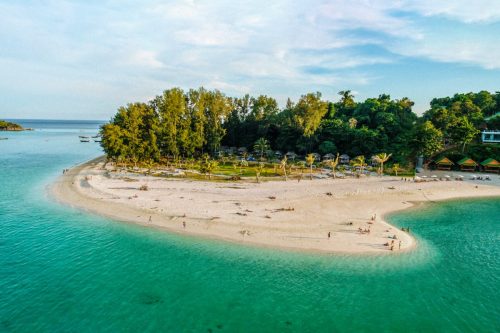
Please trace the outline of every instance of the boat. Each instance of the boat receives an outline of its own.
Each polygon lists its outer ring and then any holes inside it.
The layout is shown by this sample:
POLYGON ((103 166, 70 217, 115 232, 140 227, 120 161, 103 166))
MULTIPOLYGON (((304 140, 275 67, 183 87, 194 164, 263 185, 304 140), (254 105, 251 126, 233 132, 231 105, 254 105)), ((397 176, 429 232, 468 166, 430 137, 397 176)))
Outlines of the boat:
POLYGON ((100 138, 100 135, 96 135, 91 137, 95 139, 96 138, 100 138))
POLYGON ((89 141, 91 140, 82 138, 81 137, 80 142, 91 142, 89 141))
POLYGON ((91 137, 87 136, 79 136, 80 139, 88 139, 91 137))

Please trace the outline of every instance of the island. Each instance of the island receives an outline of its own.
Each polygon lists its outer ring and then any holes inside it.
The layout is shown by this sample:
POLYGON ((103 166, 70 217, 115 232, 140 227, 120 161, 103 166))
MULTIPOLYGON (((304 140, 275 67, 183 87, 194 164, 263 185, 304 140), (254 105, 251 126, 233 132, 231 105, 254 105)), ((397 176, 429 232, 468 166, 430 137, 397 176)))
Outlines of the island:
POLYGON ((244 244, 294 250, 333 253, 370 253, 387 254, 402 253, 415 248, 417 240, 406 226, 394 226, 388 223, 387 214, 426 203, 458 198, 500 196, 499 178, 491 173, 472 178, 466 171, 490 172, 476 161, 499 160, 500 147, 496 145, 485 146, 477 140, 479 130, 461 113, 458 101, 473 96, 453 96, 457 101, 443 99, 435 109, 419 118, 411 109, 412 103, 409 99, 393 100, 387 95, 357 103, 349 91, 340 92, 341 100, 336 103, 325 102, 319 93, 305 94, 295 104, 289 100, 284 110, 269 96, 230 98, 219 91, 210 91, 203 88, 186 92, 179 88, 172 88, 147 103, 132 103, 120 108, 111 121, 100 128, 105 156, 68 170, 52 188, 52 193, 61 202, 118 220, 181 233, 225 240, 244 244), (443 107, 457 111, 454 127, 444 126, 438 116, 443 107), (453 140, 454 146, 445 145, 445 138, 453 140), (423 159, 422 169, 414 162, 423 159))
POLYGON ((18 124, 2 120, 0 120, 0 131, 19 131, 32 130, 30 129, 25 128, 18 124))

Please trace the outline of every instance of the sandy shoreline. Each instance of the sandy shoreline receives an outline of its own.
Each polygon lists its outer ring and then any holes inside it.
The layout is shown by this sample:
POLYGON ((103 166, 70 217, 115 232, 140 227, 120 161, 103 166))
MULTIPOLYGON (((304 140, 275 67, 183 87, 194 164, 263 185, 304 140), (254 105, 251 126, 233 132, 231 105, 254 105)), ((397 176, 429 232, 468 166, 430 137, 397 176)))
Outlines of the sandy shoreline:
POLYGON ((412 207, 415 203, 472 197, 500 196, 500 183, 498 175, 491 175, 492 181, 441 181, 422 183, 404 182, 394 177, 371 177, 359 179, 321 179, 296 181, 240 182, 211 182, 177 179, 168 179, 107 170, 103 168, 102 157, 73 168, 57 179, 50 189, 52 196, 59 202, 114 219, 181 233, 225 240, 245 244, 303 251, 360 254, 390 254, 408 251, 415 247, 416 241, 411 235, 394 227, 382 219, 386 214, 412 207), (392 242, 395 234, 394 251, 384 244, 392 242), (370 233, 360 233, 357 228, 370 229, 370 233), (148 185, 148 191, 138 190, 142 185, 148 185), (377 218, 373 224, 370 220, 375 213, 377 218))

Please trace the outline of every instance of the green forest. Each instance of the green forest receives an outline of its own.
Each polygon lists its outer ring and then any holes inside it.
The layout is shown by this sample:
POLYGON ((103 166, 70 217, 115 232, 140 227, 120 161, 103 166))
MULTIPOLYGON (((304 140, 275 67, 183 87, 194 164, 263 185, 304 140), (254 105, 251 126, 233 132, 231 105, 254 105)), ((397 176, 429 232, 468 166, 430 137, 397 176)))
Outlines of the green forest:
MULTIPOLYGON (((339 91, 337 101, 324 100, 319 92, 303 94, 297 101, 288 100, 282 109, 273 97, 263 95, 255 97, 247 95, 237 98, 229 97, 219 91, 201 88, 185 91, 179 88, 171 88, 147 103, 137 102, 120 107, 110 122, 101 127, 102 148, 110 159, 136 162, 158 162, 165 158, 198 158, 202 156, 222 157, 221 147, 243 147, 261 161, 276 159, 276 150, 282 153, 293 152, 302 157, 310 153, 325 154, 344 154, 369 157, 381 153, 392 154, 391 162, 410 166, 418 155, 429 159, 445 149, 452 148, 465 155, 469 148, 480 141, 480 131, 484 129, 500 129, 500 92, 493 93, 482 91, 432 99, 428 110, 420 117, 412 109, 414 104, 409 98, 393 99, 387 94, 357 102, 350 90, 339 91)), ((498 145, 494 145, 489 153, 498 155, 498 145)))

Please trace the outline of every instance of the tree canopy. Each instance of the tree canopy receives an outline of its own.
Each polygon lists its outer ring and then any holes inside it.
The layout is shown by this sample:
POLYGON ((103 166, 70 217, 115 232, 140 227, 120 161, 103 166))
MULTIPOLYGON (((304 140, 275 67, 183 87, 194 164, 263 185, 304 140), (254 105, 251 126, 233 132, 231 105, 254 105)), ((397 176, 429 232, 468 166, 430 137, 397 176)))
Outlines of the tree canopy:
POLYGON ((336 153, 368 157, 383 153, 391 154, 391 161, 402 165, 413 161, 416 155, 432 156, 448 145, 456 145, 465 148, 468 144, 477 140, 480 129, 499 126, 500 92, 492 93, 486 92, 459 94, 450 97, 434 98, 430 103, 430 108, 420 118, 411 110, 414 104, 409 98, 393 99, 387 94, 357 102, 350 90, 341 91, 337 102, 324 100, 320 92, 303 94, 296 103, 289 99, 282 109, 273 97, 263 95, 257 96, 229 97, 219 91, 201 88, 185 91, 179 88, 171 88, 146 103, 132 103, 120 108, 110 122, 101 127, 103 149, 110 158, 137 161, 157 161, 165 157, 198 157, 208 153, 213 156, 220 150, 221 146, 242 147, 262 158, 270 150, 299 153, 304 156, 315 151, 324 155, 336 153))

